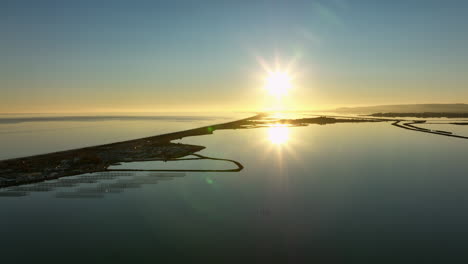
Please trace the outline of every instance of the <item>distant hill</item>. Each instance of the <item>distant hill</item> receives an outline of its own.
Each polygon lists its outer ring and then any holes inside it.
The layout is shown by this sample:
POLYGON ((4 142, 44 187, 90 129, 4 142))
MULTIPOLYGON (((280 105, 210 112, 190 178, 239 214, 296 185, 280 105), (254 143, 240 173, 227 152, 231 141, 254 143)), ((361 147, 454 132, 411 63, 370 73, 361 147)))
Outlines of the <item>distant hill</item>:
POLYGON ((335 109, 334 112, 344 113, 359 114, 387 113, 422 113, 426 112, 437 113, 468 113, 468 104, 407 104, 405 105, 385 105, 377 106, 355 107, 344 107, 335 109))

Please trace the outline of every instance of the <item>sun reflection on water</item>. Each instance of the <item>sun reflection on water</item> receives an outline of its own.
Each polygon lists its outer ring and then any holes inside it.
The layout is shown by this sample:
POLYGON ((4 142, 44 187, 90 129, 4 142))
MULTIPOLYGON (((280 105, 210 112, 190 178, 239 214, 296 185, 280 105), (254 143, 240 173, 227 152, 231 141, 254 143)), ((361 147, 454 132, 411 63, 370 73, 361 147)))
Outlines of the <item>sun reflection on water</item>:
POLYGON ((268 128, 268 138, 271 143, 277 145, 282 145, 288 142, 289 138, 289 129, 287 125, 277 124, 268 128))

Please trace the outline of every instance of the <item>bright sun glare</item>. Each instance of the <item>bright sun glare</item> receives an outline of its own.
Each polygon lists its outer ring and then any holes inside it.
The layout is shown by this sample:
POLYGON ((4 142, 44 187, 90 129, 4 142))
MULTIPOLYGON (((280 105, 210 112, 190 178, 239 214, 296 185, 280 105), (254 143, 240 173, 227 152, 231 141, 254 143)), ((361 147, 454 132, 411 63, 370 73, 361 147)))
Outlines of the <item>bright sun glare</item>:
POLYGON ((283 125, 275 125, 268 128, 268 137, 270 142, 277 145, 281 145, 286 143, 289 139, 289 131, 287 126, 283 125))
POLYGON ((277 72, 271 72, 266 78, 266 83, 265 87, 271 95, 278 97, 276 98, 280 98, 288 93, 288 91, 291 87, 291 79, 289 75, 285 72, 275 71, 277 72))

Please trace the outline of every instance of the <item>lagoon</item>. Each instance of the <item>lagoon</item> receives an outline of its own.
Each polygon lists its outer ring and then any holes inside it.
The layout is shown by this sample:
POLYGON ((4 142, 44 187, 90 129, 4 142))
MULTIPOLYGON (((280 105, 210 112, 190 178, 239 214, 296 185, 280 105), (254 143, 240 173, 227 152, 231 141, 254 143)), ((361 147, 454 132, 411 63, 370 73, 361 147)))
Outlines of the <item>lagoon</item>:
MULTIPOLYGON (((59 187, 49 192, 31 192, 21 197, 0 197, 0 225, 2 258, 6 263, 57 262, 78 263, 90 262, 103 263, 155 262, 164 260, 181 261, 207 260, 214 261, 245 259, 252 261, 298 261, 305 257, 320 261, 365 261, 382 259, 393 261, 463 259, 466 255, 468 220, 468 173, 468 141, 396 128, 388 123, 345 123, 328 125, 312 125, 301 127, 268 127, 249 129, 215 131, 212 135, 189 137, 174 142, 205 146, 198 154, 211 157, 235 160, 245 166, 241 172, 184 172, 182 177, 169 177, 154 184, 130 185, 121 192, 100 194, 99 198, 65 199, 56 194, 141 177, 152 177, 149 172, 136 172, 129 175, 115 174, 113 179, 105 179, 72 187, 59 187)), ((233 165, 207 160, 177 161, 177 169, 230 169, 233 165)), ((140 164, 121 164, 149 169, 164 169, 173 166, 162 161, 154 161, 140 164)), ((134 126, 145 126, 147 121, 133 121, 134 126)), ((34 151, 42 150, 40 145, 34 151)), ((4 156, 11 155, 3 151, 4 156)))

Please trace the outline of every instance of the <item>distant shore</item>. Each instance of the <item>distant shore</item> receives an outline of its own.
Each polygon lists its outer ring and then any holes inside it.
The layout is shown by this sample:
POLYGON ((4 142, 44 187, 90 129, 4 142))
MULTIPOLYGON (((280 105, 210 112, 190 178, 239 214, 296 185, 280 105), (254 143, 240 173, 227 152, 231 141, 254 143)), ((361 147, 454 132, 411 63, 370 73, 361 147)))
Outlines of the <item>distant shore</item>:
MULTIPOLYGON (((432 130, 415 126, 415 124, 426 123, 425 119, 416 121, 379 118, 324 116, 294 119, 271 118, 266 114, 258 114, 251 117, 231 122, 202 127, 171 133, 108 144, 26 157, 4 160, 0 160, 0 188, 49 180, 88 173, 116 171, 109 167, 122 163, 131 162, 175 160, 190 155, 194 155, 206 147, 172 142, 174 140, 194 136, 208 135, 217 130, 246 129, 269 127, 278 125, 289 126, 330 125, 340 123, 359 123, 394 122, 392 126, 414 131, 467 139, 468 138, 448 131, 432 130)), ((230 171, 238 171, 243 168, 242 164, 232 160, 222 159, 236 164, 239 168, 230 171)), ((402 114, 388 113, 388 117, 399 116, 402 114)), ((217 158, 203 157, 209 159, 222 160, 217 158)), ((461 122, 456 125, 467 125, 461 122)), ((373 116, 384 116, 381 114, 373 116)))
POLYGON ((399 113, 389 112, 387 113, 376 113, 368 115, 364 115, 366 116, 379 117, 405 117, 426 118, 468 118, 468 113, 464 112, 465 113, 456 113, 434 112, 426 112, 404 113, 399 113))
MULTIPOLYGON (((109 167, 124 162, 167 160, 175 159, 196 153, 206 147, 170 142, 187 137, 212 134, 215 130, 236 129, 249 129, 281 124, 292 126, 306 126, 310 124, 322 125, 340 123, 371 122, 380 122, 389 120, 383 120, 364 118, 335 118, 323 116, 311 118, 295 119, 263 119, 267 114, 258 114, 251 117, 231 122, 202 127, 178 132, 96 146, 64 151, 0 161, 0 187, 6 187, 56 179, 63 177, 98 172, 110 171, 109 167)), ((238 168, 242 168, 242 164, 238 164, 238 168)))

